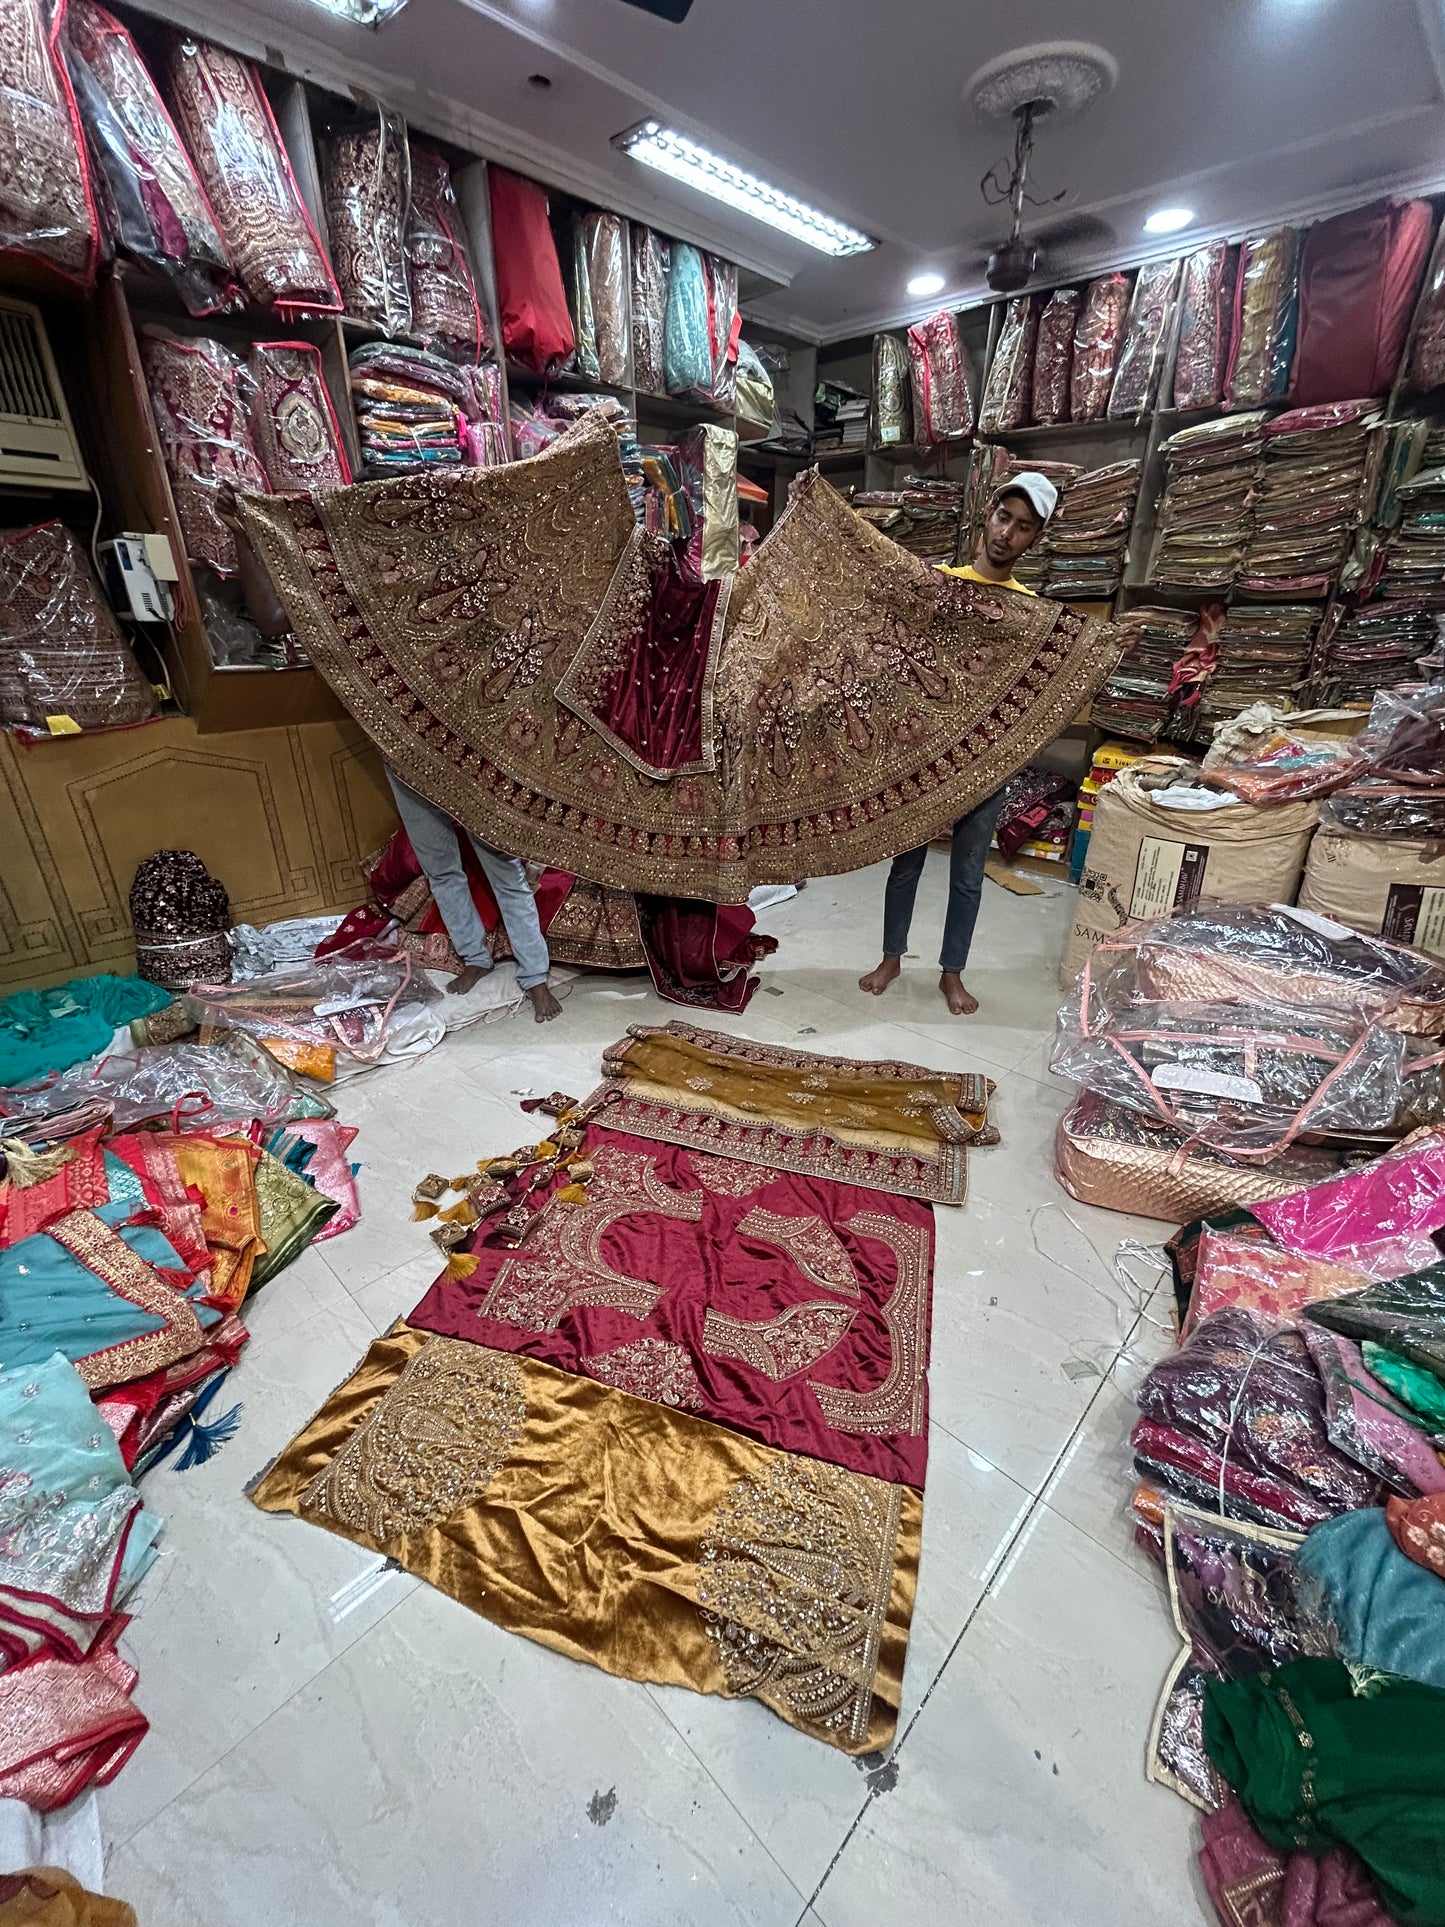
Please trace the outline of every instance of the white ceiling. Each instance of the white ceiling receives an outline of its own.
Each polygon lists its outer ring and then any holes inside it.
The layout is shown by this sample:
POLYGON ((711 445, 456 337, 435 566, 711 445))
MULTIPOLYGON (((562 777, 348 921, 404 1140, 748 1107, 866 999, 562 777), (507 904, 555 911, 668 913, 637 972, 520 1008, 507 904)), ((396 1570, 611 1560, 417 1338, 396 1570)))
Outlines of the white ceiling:
POLYGON ((979 199, 978 178, 1010 146, 1010 130, 973 121, 963 106, 963 84, 983 63, 1013 47, 1050 39, 1092 40, 1118 61, 1118 86, 1074 121, 1040 128, 1033 182, 1042 193, 1068 189, 1062 206, 1038 210, 1040 224, 1069 209, 1096 212, 1113 226, 1116 242, 1067 262, 1069 276, 1175 249, 1141 234, 1144 215, 1165 202, 1194 208, 1200 237, 1363 200, 1385 189, 1445 186, 1445 0, 1013 0, 696 0, 687 23, 672 26, 617 0, 417 0, 378 33, 350 26, 303 0, 142 0, 149 7, 313 74, 377 91, 418 125, 729 254, 782 285, 749 305, 753 314, 820 340, 837 339, 983 293, 981 254, 1007 225, 979 199), (651 113, 879 238, 876 251, 835 262, 662 179, 612 149, 611 136, 651 113), (925 267, 947 274, 946 296, 921 304, 906 297, 906 279, 925 267), (538 71, 554 83, 545 92, 527 84, 538 71))

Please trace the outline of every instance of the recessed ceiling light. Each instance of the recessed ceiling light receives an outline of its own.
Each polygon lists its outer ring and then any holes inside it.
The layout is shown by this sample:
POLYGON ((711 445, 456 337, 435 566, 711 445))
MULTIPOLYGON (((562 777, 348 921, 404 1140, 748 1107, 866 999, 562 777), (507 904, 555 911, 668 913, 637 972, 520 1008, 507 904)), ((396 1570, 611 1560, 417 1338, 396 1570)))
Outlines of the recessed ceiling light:
POLYGON ((682 134, 650 119, 615 137, 613 144, 639 161, 734 208, 772 226, 829 255, 844 256, 871 250, 877 244, 868 235, 827 215, 708 150, 682 134))
POLYGON ((907 291, 910 296, 925 298, 939 293, 945 285, 945 276, 936 272, 925 272, 914 276, 907 283, 907 291))
POLYGON ((1172 234, 1190 225, 1196 218, 1193 209, 1181 207, 1166 207, 1156 211, 1143 222, 1144 231, 1153 234, 1172 234))

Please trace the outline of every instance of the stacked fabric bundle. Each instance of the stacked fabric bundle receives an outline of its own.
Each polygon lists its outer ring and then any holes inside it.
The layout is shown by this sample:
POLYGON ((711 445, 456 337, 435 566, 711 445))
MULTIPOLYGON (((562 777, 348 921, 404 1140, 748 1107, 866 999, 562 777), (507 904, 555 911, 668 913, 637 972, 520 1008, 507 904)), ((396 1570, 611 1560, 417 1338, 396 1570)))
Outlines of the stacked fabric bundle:
POLYGON ((866 445, 869 416, 869 399, 846 384, 830 380, 820 380, 815 389, 813 446, 816 454, 831 449, 861 449, 866 445))
POLYGON ((1180 588, 1223 591, 1233 584, 1247 549, 1263 448, 1264 413, 1256 412, 1230 416, 1176 432, 1164 445, 1166 484, 1159 511, 1157 540, 1150 570, 1151 582, 1180 588))
POLYGON ((364 479, 375 479, 416 467, 461 466, 465 459, 464 421, 474 397, 460 369, 442 358, 403 344, 368 344, 353 351, 350 357, 351 382, 364 465, 364 479))
POLYGON ((990 1140, 987 1082, 909 1066, 820 1057, 678 1025, 636 1028, 604 1057, 604 1084, 582 1104, 560 1092, 526 1104, 549 1119, 548 1135, 461 1178, 425 1177, 414 1202, 448 1261, 433 1287, 278 1458, 252 1495, 264 1511, 288 1511, 397 1560, 497 1624, 623 1676, 761 1701, 803 1732, 854 1755, 888 1744, 895 1728, 914 1591, 926 1450, 933 1203, 961 1199, 967 1144, 990 1140), (578 1516, 594 1520, 585 1572, 572 1557, 578 1516), (861 1106, 870 1116, 867 1147, 856 1141, 861 1106), (356 1428, 358 1393, 372 1415, 356 1428))
MULTIPOLYGON (((1378 409, 1370 401, 1322 405, 1291 411, 1265 423, 1261 430, 1264 460, 1254 507, 1251 536, 1241 568, 1240 585, 1252 595, 1325 596, 1333 587, 1355 531, 1373 494, 1381 450, 1378 409)), ((1440 544, 1440 560, 1445 563, 1445 543, 1440 544)))
POLYGON ((1445 609, 1445 436, 1435 435, 1426 443, 1420 472, 1399 485, 1400 521, 1384 545, 1384 558, 1379 580, 1380 595, 1392 601, 1402 601, 1415 608, 1445 609))
POLYGON ((1142 462, 1135 458, 1076 475, 1061 485, 1059 502, 1041 543, 1047 562, 1043 592, 1054 598, 1068 600, 1108 599, 1117 592, 1122 578, 1126 548, 1141 476, 1142 462))
POLYGON ((1077 782, 1059 772, 1031 766, 1022 771, 1005 786, 993 840, 1005 860, 1011 863, 1020 856, 1061 863, 1065 858, 1079 795, 1077 782))
POLYGON ((1328 614, 1322 628, 1311 681, 1312 700, 1350 704, 1368 701, 1375 691, 1417 678, 1416 660, 1436 643, 1437 625, 1432 610, 1377 600, 1357 606, 1339 605, 1328 614))
POLYGON ((952 565, 959 552, 965 484, 909 476, 904 487, 895 490, 858 492, 849 499, 862 518, 923 560, 952 565))
POLYGON ((1252 702, 1273 694, 1286 705, 1305 679, 1320 610, 1313 605, 1267 605, 1231 604, 1213 635, 1216 657, 1212 671, 1201 687, 1198 703, 1193 709, 1190 740, 1206 743, 1212 739, 1216 725, 1233 717, 1252 702))
POLYGON ((1148 743, 1157 742, 1169 719, 1175 667, 1188 650, 1197 626, 1194 613, 1166 607, 1142 606, 1129 611, 1118 620, 1128 640, 1116 668, 1096 696, 1091 709, 1091 720, 1097 728, 1148 743))

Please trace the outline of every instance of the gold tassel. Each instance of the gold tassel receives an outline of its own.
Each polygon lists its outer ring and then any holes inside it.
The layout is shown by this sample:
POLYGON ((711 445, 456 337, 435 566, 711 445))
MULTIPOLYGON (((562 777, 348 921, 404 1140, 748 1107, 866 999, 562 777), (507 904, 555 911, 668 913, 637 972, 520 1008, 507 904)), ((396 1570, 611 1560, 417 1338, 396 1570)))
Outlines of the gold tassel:
POLYGON ((594 1164, 587 1158, 575 1158, 569 1162, 566 1168, 571 1181, 578 1184, 584 1184, 594 1176, 594 1164))
POLYGON ((479 1261, 476 1255, 467 1253, 457 1252, 449 1256, 446 1267, 446 1274, 449 1278, 458 1280, 468 1277, 474 1273, 477 1268, 479 1261))
POLYGON ((485 1176, 494 1180, 501 1181, 516 1174, 519 1169, 519 1160, 513 1156, 480 1161, 477 1169, 485 1176))
POLYGON ((412 1221, 417 1222, 424 1221, 434 1217, 438 1214, 438 1206, 433 1202, 417 1199, 413 1203, 412 1221))
POLYGON ((587 1201, 587 1192, 581 1183, 569 1183, 561 1188, 554 1194, 553 1201, 568 1204, 579 1204, 587 1201))
POLYGON ((558 1155, 559 1149, 558 1145, 550 1140, 545 1140, 534 1146, 532 1152, 532 1159, 539 1162, 553 1159, 558 1155))
POLYGON ((477 1220, 477 1214, 470 1200, 464 1197, 457 1203, 437 1213, 439 1218, 448 1223, 467 1226, 474 1225, 477 1220))
POLYGON ((457 1191, 465 1191, 467 1187, 472 1181, 472 1174, 468 1173, 450 1180, 450 1188, 457 1191))

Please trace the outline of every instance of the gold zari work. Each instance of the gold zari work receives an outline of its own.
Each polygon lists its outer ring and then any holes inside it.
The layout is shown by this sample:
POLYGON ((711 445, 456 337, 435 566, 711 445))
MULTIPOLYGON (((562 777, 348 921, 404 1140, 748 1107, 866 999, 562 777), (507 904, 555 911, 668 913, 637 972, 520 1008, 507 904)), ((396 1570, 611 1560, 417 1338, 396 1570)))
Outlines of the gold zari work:
POLYGON ((993 792, 1080 711, 1118 655, 1114 631, 1063 606, 942 576, 862 521, 823 480, 812 476, 733 587, 703 704, 706 767, 667 777, 646 774, 557 696, 563 679, 616 649, 616 626, 636 619, 610 590, 635 546, 634 520, 613 433, 591 416, 537 457, 495 469, 409 475, 311 497, 246 497, 242 512, 308 653, 388 760, 412 786, 488 842, 616 888, 739 903, 754 885, 848 872, 930 840, 993 792))

